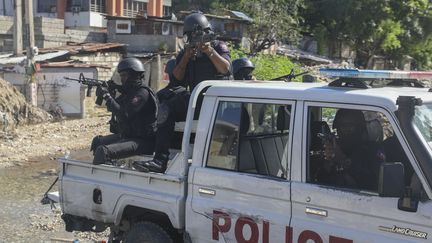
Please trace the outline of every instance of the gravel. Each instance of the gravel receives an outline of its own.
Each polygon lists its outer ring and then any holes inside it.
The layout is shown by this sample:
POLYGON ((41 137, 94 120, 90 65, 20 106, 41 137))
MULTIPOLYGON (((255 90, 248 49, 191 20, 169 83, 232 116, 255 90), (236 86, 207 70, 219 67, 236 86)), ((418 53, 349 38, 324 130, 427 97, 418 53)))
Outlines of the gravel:
MULTIPOLYGON (((109 116, 72 120, 66 120, 59 122, 49 122, 36 125, 21 126, 12 132, 0 132, 0 196, 0 236, 0 242, 96 242, 107 239, 109 230, 99 234, 84 232, 66 232, 59 208, 51 210, 50 205, 41 205, 40 200, 45 192, 57 176, 58 168, 56 158, 61 157, 70 151, 71 155, 80 158, 91 159, 91 155, 88 149, 93 137, 100 134, 109 134, 109 128, 107 123, 109 116)), ((57 191, 56 185, 51 191, 57 191)))
POLYGON ((0 132, 0 168, 31 162, 29 158, 44 156, 48 156, 55 160, 55 155, 61 155, 73 150, 77 150, 89 148, 92 138, 97 135, 109 134, 109 127, 107 123, 110 117, 109 116, 71 120, 66 120, 58 122, 51 122, 32 125, 22 126, 11 132, 0 132))

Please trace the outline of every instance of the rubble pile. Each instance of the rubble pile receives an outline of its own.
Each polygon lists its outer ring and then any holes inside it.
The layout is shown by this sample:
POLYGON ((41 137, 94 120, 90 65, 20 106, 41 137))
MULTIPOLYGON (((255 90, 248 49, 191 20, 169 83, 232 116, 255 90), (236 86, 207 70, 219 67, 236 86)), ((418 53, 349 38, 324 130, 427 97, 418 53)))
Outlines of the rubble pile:
POLYGON ((47 112, 26 102, 25 98, 21 92, 8 82, 0 78, 0 131, 9 131, 14 130, 17 126, 22 125, 31 124, 35 124, 48 121, 52 119, 52 116, 47 112))

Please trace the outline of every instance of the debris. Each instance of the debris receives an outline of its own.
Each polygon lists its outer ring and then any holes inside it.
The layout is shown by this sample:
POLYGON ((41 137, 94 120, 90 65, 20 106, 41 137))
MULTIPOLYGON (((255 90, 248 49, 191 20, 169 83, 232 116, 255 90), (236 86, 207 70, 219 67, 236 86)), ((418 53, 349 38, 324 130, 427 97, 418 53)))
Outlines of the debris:
POLYGON ((3 92, 0 92, 0 130, 7 136, 18 126, 22 125, 33 124, 49 121, 53 118, 51 115, 45 111, 26 102, 25 98, 20 91, 8 82, 0 78, 0 90, 3 92))

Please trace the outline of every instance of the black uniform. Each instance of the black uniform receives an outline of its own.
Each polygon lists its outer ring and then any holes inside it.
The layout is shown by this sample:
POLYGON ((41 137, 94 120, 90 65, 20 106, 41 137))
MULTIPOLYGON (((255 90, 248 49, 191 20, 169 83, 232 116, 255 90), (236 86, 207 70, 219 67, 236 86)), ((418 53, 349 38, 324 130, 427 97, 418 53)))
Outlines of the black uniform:
MULTIPOLYGON (((169 152, 168 150, 171 145, 171 139, 174 133, 175 121, 184 121, 186 117, 190 95, 190 92, 184 88, 189 86, 189 90, 193 90, 196 86, 196 85, 205 80, 229 79, 230 74, 224 75, 219 74, 208 56, 203 53, 202 54, 189 61, 186 67, 184 80, 176 80, 174 76, 170 75, 172 86, 158 92, 158 96, 160 96, 161 104, 156 141, 155 158, 164 161, 168 161, 169 152)), ((214 41, 210 43, 217 53, 230 62, 230 55, 229 50, 225 43, 221 41, 214 41)), ((184 54, 184 49, 178 55, 176 59, 177 64, 181 60, 184 54)), ((196 108, 199 112, 199 107, 196 108)))
MULTIPOLYGON (((176 80, 184 86, 188 86, 191 92, 196 86, 196 85, 205 80, 216 80, 229 79, 230 75, 222 75, 218 73, 216 68, 210 59, 206 54, 202 53, 197 56, 189 61, 186 68, 184 80, 176 80)), ((211 45, 217 53, 230 62, 231 60, 230 56, 230 52, 226 44, 222 41, 211 41, 211 45)), ((178 55, 175 62, 179 63, 182 58, 184 54, 184 49, 178 55)))
POLYGON ((152 154, 154 150, 154 137, 156 129, 157 109, 157 100, 152 90, 143 84, 141 79, 136 78, 128 80, 122 88, 122 95, 115 99, 108 98, 106 103, 108 111, 112 111, 112 118, 110 122, 110 129, 114 134, 106 136, 98 136, 93 139, 91 150, 93 150, 95 156, 93 162, 95 164, 100 164, 110 160, 141 154, 152 154))
POLYGON ((386 161, 386 156, 383 148, 377 143, 370 142, 359 145, 350 151, 344 150, 345 155, 350 159, 350 165, 341 169, 335 164, 326 173, 322 168, 319 173, 317 179, 320 183, 357 189, 363 189, 377 191, 380 165, 386 161))

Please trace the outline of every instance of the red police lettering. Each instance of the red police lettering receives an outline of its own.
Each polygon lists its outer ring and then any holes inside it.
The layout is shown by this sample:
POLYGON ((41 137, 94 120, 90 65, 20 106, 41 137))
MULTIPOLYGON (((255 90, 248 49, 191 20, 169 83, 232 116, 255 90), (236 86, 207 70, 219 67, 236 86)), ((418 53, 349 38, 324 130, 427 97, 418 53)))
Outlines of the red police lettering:
POLYGON ((241 217, 236 221, 235 228, 235 235, 237 242, 242 243, 258 243, 259 233, 258 225, 253 221, 253 219, 246 217, 241 217), (243 232, 243 228, 247 225, 250 227, 251 235, 249 239, 247 241, 244 237, 243 232))
POLYGON ((293 241, 293 231, 292 227, 286 226, 285 241, 285 243, 292 243, 293 241))
MULTIPOLYGON (((260 233, 258 224, 251 218, 242 216, 238 218, 235 224, 234 231, 235 237, 237 242, 242 243, 258 243, 260 233), (245 227, 249 228, 250 232, 250 236, 246 240, 246 236, 243 234, 245 227)), ((212 239, 215 240, 219 240, 219 233, 228 233, 231 229, 231 216, 228 214, 217 210, 213 210, 212 239), (222 224, 221 219, 223 219, 223 224, 222 224)), ((317 232, 310 230, 303 230, 299 235, 297 242, 300 243, 306 243, 312 241, 315 243, 323 243, 323 239, 321 237, 317 232)), ((264 220, 262 228, 262 243, 270 243, 270 226, 269 222, 264 220)), ((329 235, 329 243, 353 243, 353 240, 343 238, 335 236, 329 235)), ((293 228, 286 225, 285 230, 285 243, 293 243, 293 228)))
POLYGON ((309 240, 313 240, 314 242, 315 243, 323 243, 323 242, 320 236, 316 232, 308 230, 306 230, 300 233, 298 240, 298 243, 305 243, 309 240))
POLYGON ((219 240, 219 233, 225 233, 229 231, 231 227, 231 218, 229 214, 217 210, 213 210, 213 219, 212 230, 212 239, 215 240, 219 240), (220 219, 222 219, 224 220, 224 224, 222 226, 220 223, 220 219))
POLYGON ((332 243, 353 243, 353 240, 343 238, 330 235, 329 238, 329 242, 332 243))
POLYGON ((263 221, 263 243, 269 243, 269 222, 265 221, 263 221))

